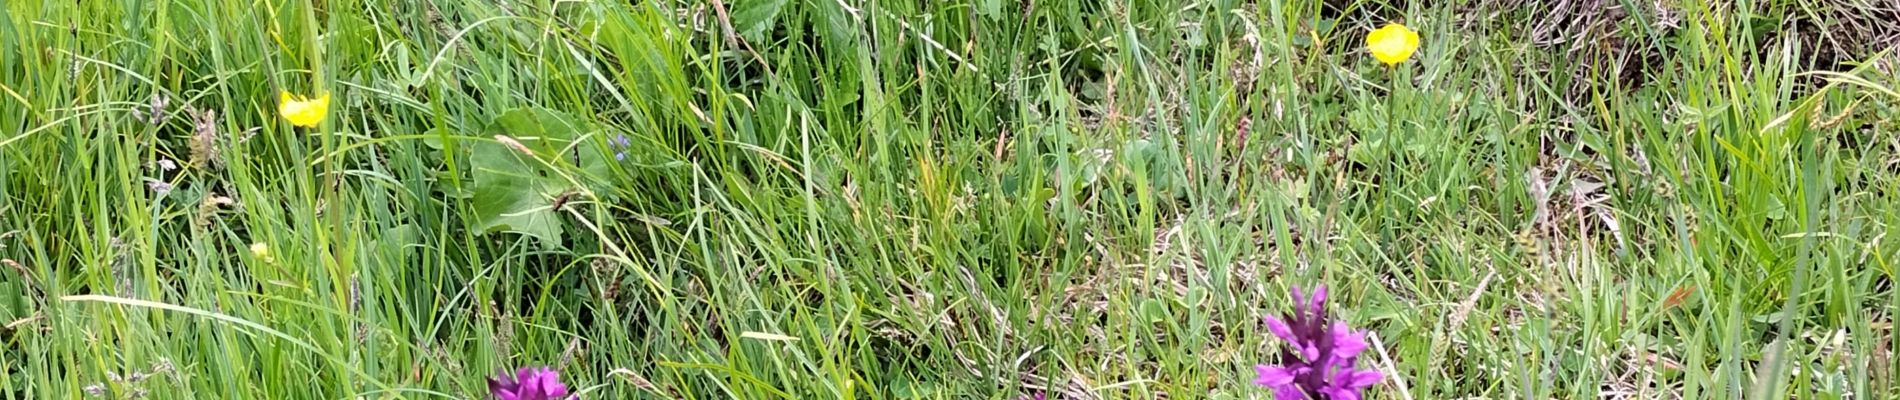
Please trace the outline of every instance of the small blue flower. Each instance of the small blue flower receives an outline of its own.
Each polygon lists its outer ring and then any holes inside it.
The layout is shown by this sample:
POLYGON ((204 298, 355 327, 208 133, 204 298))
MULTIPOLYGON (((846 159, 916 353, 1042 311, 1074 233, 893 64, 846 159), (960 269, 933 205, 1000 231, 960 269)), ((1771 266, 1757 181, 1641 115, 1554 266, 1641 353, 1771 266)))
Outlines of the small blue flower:
POLYGON ((627 150, 631 147, 631 142, 629 138, 623 134, 616 134, 609 142, 610 147, 615 151, 614 158, 618 161, 625 161, 627 154, 627 150))

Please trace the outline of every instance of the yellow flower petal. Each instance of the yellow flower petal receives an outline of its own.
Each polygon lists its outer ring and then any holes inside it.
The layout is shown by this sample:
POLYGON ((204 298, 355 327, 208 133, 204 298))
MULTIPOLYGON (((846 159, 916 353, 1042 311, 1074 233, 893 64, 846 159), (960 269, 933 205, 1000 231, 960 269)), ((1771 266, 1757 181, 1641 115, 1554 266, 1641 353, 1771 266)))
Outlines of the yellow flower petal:
POLYGON ((267 244, 261 242, 257 242, 250 245, 250 250, 255 258, 268 263, 273 263, 274 259, 271 254, 267 244))
POLYGON ((1415 52, 1419 44, 1419 37, 1417 33, 1401 24, 1395 23, 1389 23, 1380 29, 1370 32, 1367 36, 1367 47, 1375 58, 1389 65, 1393 65, 1408 60, 1415 52))
POLYGON ((294 125, 308 128, 317 126, 327 114, 330 96, 325 94, 313 100, 282 91, 280 95, 280 104, 279 111, 281 116, 288 120, 294 125))

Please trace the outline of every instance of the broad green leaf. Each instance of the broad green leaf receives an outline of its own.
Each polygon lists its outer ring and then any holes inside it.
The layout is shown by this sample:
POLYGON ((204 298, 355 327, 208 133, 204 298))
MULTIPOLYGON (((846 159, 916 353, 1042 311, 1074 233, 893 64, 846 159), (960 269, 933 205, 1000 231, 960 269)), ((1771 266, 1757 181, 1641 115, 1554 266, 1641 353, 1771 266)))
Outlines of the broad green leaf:
POLYGON ((537 237, 544 245, 557 246, 561 243, 562 227, 557 215, 550 209, 553 198, 559 191, 531 160, 523 160, 527 156, 502 145, 485 142, 474 146, 471 160, 474 189, 473 210, 476 214, 474 228, 484 233, 511 232, 537 237))
POLYGON ((414 224, 401 224, 385 232, 383 236, 377 239, 377 248, 388 249, 394 249, 399 252, 407 250, 412 246, 420 243, 420 233, 414 224))
POLYGON ((511 110, 492 120, 489 126, 490 133, 511 136, 533 149, 544 154, 553 154, 559 151, 567 142, 572 140, 583 127, 578 122, 559 112, 540 108, 530 107, 511 110))
POLYGON ((590 144, 573 145, 575 140, 600 131, 594 124, 558 111, 534 107, 510 110, 491 122, 489 134, 506 135, 516 139, 531 148, 540 156, 554 164, 580 167, 588 175, 598 177, 607 173, 609 158, 601 152, 601 147, 590 144))
POLYGON ((747 0, 734 2, 731 17, 734 27, 743 38, 754 43, 764 42, 764 33, 775 25, 776 20, 782 9, 789 2, 785 0, 747 0))
POLYGON ((1167 320, 1170 316, 1164 303, 1158 299, 1146 299, 1141 304, 1141 313, 1143 317, 1147 319, 1149 323, 1157 323, 1167 320))
POLYGON ((560 216, 552 207, 553 200, 572 187, 572 183, 547 168, 548 164, 572 166, 578 161, 580 165, 604 169, 605 165, 596 146, 570 146, 574 139, 589 129, 589 125, 556 111, 539 108, 522 108, 509 111, 492 120, 487 131, 494 135, 505 135, 515 139, 535 153, 531 156, 504 145, 483 141, 472 145, 471 163, 474 195, 475 228, 484 233, 513 232, 535 237, 548 246, 560 246, 564 227, 560 216))
POLYGON ((444 144, 444 140, 455 140, 461 137, 456 132, 445 127, 436 127, 426 132, 427 137, 421 139, 421 142, 432 150, 441 150, 445 148, 444 144))
POLYGON ((1002 4, 1001 0, 977 0, 976 3, 978 14, 983 17, 994 20, 1001 14, 1001 8, 1002 4))

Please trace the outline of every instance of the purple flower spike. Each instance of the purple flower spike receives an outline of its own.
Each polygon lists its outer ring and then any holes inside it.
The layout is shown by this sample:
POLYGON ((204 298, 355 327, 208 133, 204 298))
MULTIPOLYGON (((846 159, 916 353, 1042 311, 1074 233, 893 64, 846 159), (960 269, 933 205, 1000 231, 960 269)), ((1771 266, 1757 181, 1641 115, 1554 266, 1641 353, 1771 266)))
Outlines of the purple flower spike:
POLYGON ((521 368, 511 377, 505 370, 487 381, 492 396, 498 400, 563 400, 568 398, 568 389, 559 379, 558 373, 548 368, 521 368))
POLYGON ((1253 383, 1272 389, 1274 399, 1285 400, 1299 399, 1322 400, 1359 400, 1364 389, 1378 383, 1384 377, 1376 371, 1355 369, 1357 356, 1368 348, 1365 331, 1354 331, 1342 321, 1329 321, 1324 306, 1328 291, 1323 285, 1312 289, 1310 298, 1298 288, 1292 288, 1293 311, 1281 317, 1267 316, 1265 320, 1269 332, 1284 340, 1277 365, 1263 364, 1256 366, 1257 377, 1253 383))

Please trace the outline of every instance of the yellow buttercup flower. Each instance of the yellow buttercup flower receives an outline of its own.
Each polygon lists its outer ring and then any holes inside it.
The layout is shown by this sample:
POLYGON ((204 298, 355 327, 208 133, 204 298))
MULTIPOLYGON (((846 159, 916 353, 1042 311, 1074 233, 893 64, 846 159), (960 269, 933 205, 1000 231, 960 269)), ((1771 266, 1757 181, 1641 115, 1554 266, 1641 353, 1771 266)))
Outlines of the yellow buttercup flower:
POLYGON ((1368 48, 1376 59, 1389 65, 1395 65, 1408 59, 1414 54, 1419 44, 1419 37, 1418 33, 1401 24, 1395 23, 1388 23, 1387 25, 1369 33, 1366 38, 1368 48))
POLYGON ((323 120, 327 113, 330 98, 329 94, 324 94, 315 99, 311 99, 295 95, 288 92, 282 92, 280 96, 280 105, 279 110, 280 114, 294 125, 304 127, 315 127, 323 120))

